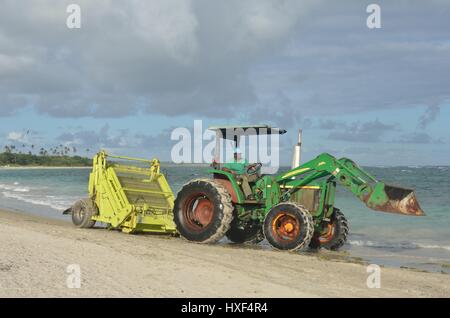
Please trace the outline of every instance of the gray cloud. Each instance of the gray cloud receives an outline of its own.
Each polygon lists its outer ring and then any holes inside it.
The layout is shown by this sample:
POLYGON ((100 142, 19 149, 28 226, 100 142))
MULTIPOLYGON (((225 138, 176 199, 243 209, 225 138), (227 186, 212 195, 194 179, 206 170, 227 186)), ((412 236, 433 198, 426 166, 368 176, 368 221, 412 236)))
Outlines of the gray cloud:
POLYGON ((449 11, 440 0, 426 3, 398 1, 394 2, 380 1, 383 22, 381 30, 370 30, 364 26, 366 16, 362 14, 365 4, 352 2, 340 2, 312 13, 316 20, 305 24, 299 31, 289 44, 286 56, 277 63, 277 69, 262 68, 257 77, 264 82, 257 84, 264 91, 270 92, 270 87, 284 91, 288 97, 293 99, 296 106, 305 115, 333 115, 396 108, 401 107, 408 111, 407 107, 415 105, 437 105, 449 99, 450 95, 450 88, 447 84, 450 79, 450 61, 448 57, 450 53, 449 33, 450 21, 443 12, 449 11))
POLYGON ((140 132, 132 133, 127 129, 112 129, 109 124, 106 123, 98 129, 87 129, 79 128, 69 132, 65 132, 57 136, 56 140, 64 145, 84 150, 86 149, 95 150, 105 149, 115 154, 130 155, 130 149, 134 149, 133 153, 140 155, 148 156, 152 155, 165 160, 169 160, 171 148, 175 142, 169 138, 174 127, 166 129, 156 134, 149 134, 140 132))
POLYGON ((445 142, 441 139, 436 139, 429 135, 428 133, 424 132, 414 132, 409 134, 400 136, 401 137, 393 142, 396 142, 412 144, 444 144, 445 142))
POLYGON ((373 121, 348 123, 330 120, 320 123, 319 127, 327 128, 333 130, 328 134, 327 138, 333 140, 356 142, 377 142, 388 133, 393 131, 397 131, 398 129, 397 125, 384 123, 377 119, 373 121))
MULTIPOLYGON (((39 112, 58 117, 120 117, 141 112, 158 113, 174 116, 182 114, 220 118, 273 121, 281 126, 294 126, 310 115, 331 115, 414 105, 425 105, 430 107, 419 124, 427 126, 441 103, 450 97, 450 83, 449 3, 444 1, 378 1, 382 8, 382 29, 370 30, 365 26, 367 4, 356 1, 333 3, 322 1, 256 1, 138 1, 117 2, 110 0, 78 1, 82 9, 82 29, 69 31, 65 26, 67 0, 55 2, 50 0, 20 2, 7 0, 2 2, 0 14, 0 116, 7 116, 24 107, 34 105, 39 112)), ((357 138, 343 132, 340 136, 350 140, 357 138)), ((368 135, 361 140, 375 140, 368 135)))
POLYGON ((317 127, 322 130, 330 130, 341 129, 347 127, 347 123, 341 121, 333 120, 323 120, 318 123, 317 127))
MULTIPOLYGON (((139 1, 117 2, 105 0, 104 1, 78 1, 82 9, 82 29, 70 30, 65 27, 66 7, 71 1, 33 1, 26 3, 6 1, 0 13, 0 72, 0 96, 8 99, 13 92, 28 96, 40 112, 59 117, 64 116, 71 117, 88 116, 117 117, 135 113, 139 110, 169 114, 200 114, 212 117, 224 117, 233 109, 255 103, 257 99, 248 76, 249 68, 261 58, 268 55, 290 34, 309 5, 295 1, 230 1, 224 2, 198 1, 139 1)), ((3 116, 11 113, 2 107, 3 116)))
POLYGON ((97 149, 106 148, 126 148, 135 144, 133 136, 130 136, 128 130, 111 130, 109 124, 105 124, 97 130, 87 129, 83 130, 83 129, 72 132, 64 132, 55 139, 67 145, 72 146, 74 145, 80 147, 97 149))
POLYGON ((433 122, 436 119, 440 112, 440 107, 436 105, 430 105, 426 110, 419 119, 418 127, 422 129, 423 129, 427 128, 429 124, 433 122))

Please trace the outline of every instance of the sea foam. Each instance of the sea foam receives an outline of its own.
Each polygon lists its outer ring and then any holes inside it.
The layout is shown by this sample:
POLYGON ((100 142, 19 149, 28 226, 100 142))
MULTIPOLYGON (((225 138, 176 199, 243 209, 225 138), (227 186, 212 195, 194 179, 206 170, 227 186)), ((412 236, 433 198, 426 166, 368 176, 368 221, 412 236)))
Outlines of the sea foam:
POLYGON ((395 243, 381 242, 366 240, 368 241, 360 240, 349 240, 348 242, 350 245, 357 246, 369 247, 387 249, 417 249, 421 248, 428 249, 442 249, 450 251, 450 246, 434 244, 425 244, 413 242, 397 242, 395 243))

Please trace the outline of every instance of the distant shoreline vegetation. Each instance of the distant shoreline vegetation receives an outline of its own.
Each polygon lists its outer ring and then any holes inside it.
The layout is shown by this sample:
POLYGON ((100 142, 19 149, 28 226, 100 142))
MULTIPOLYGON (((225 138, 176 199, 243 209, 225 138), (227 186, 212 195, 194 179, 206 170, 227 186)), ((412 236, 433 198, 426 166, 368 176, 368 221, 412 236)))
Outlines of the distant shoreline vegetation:
POLYGON ((8 152, 0 153, 0 166, 9 166, 13 167, 20 166, 31 166, 54 167, 85 167, 92 166, 92 159, 76 155, 72 156, 64 155, 44 155, 28 154, 8 152))

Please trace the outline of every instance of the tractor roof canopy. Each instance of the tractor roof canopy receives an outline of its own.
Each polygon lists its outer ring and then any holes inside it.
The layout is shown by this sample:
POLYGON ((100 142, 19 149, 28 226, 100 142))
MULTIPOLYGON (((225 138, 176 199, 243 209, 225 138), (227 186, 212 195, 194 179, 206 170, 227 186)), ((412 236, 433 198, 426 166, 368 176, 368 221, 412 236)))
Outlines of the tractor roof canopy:
POLYGON ((286 133, 286 130, 269 126, 270 125, 239 125, 235 126, 212 126, 207 129, 222 133, 221 134, 221 138, 233 140, 236 140, 236 137, 244 136, 257 135, 266 135, 277 134, 281 135, 286 133))

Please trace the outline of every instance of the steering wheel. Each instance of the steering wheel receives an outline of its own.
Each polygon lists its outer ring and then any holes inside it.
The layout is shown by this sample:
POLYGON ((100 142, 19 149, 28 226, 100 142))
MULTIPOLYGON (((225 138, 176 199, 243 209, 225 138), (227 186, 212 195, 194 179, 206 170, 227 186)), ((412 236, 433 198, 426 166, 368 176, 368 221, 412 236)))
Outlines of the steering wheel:
POLYGON ((250 164, 247 168, 246 171, 248 175, 252 175, 258 173, 261 167, 262 167, 262 163, 252 163, 254 164, 250 164))

